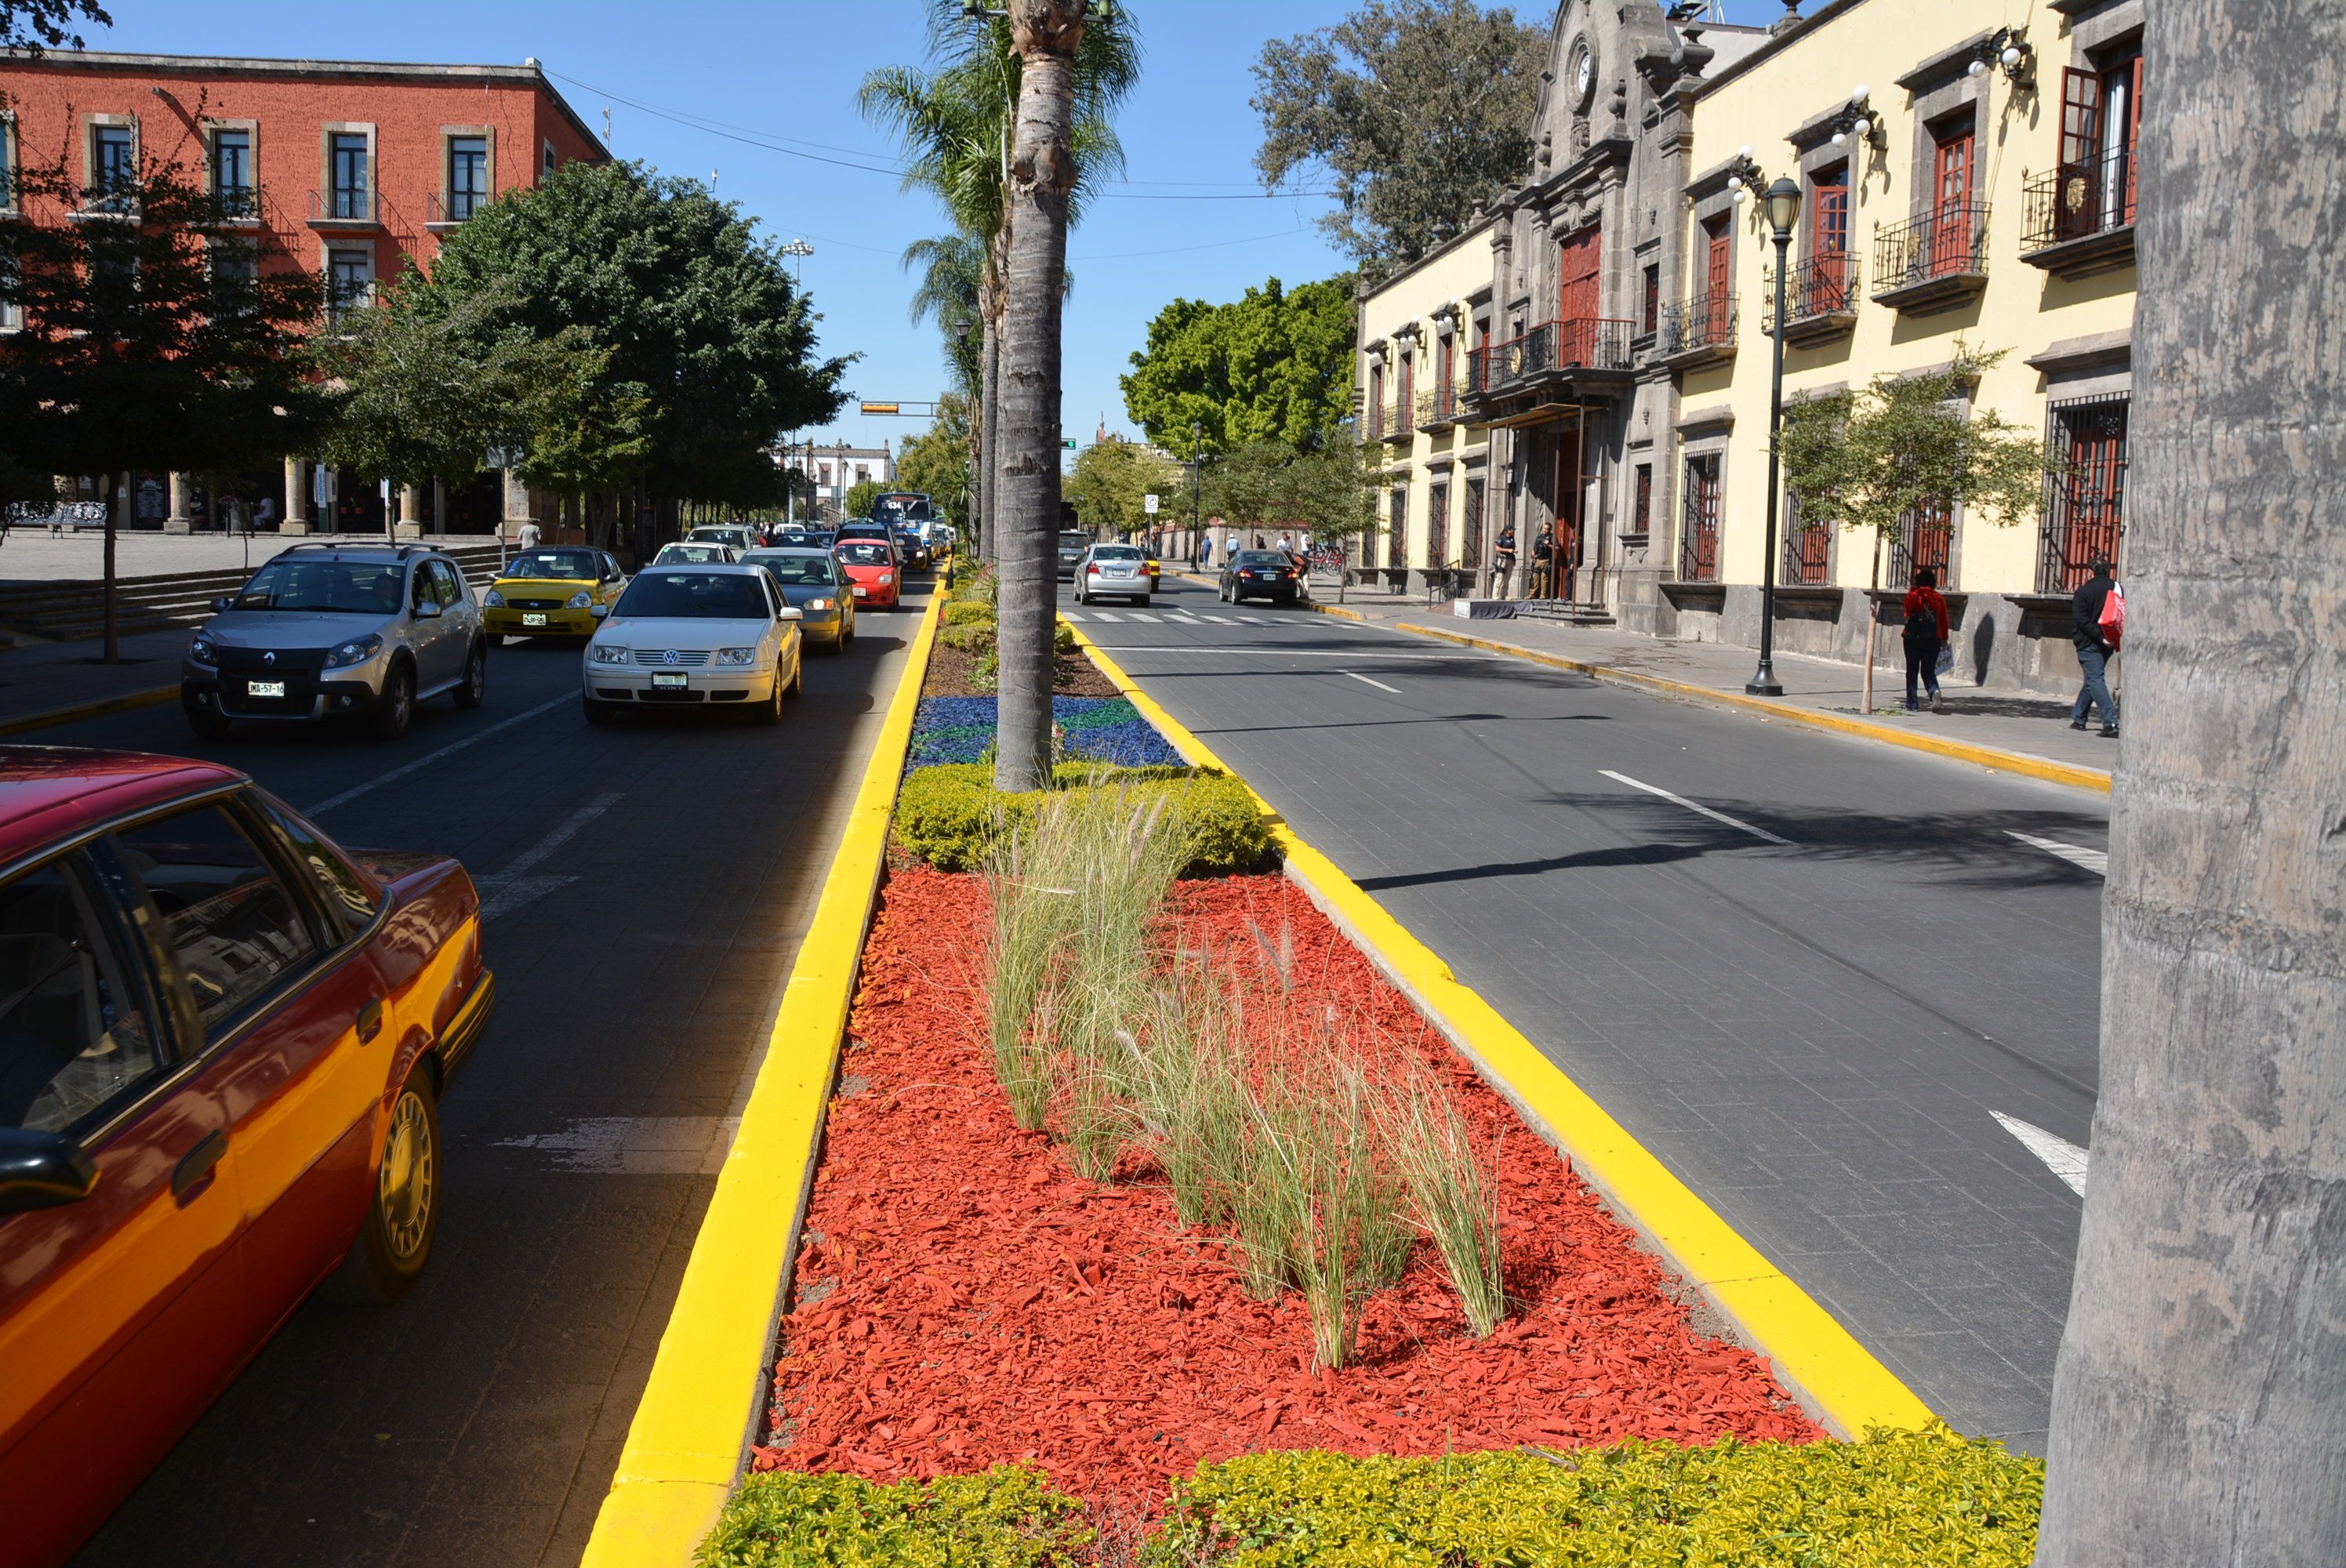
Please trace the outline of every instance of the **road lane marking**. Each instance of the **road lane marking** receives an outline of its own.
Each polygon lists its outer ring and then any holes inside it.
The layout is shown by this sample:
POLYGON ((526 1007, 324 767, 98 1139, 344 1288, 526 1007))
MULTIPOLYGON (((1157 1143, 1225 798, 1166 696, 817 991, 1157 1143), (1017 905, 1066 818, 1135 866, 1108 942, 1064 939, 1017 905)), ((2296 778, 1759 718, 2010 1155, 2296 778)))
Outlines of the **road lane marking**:
POLYGON ((2096 850, 2014 830, 2007 830, 2010 837, 2075 864, 2096 875, 2106 877, 2106 851, 2096 850))
POLYGON ((1206 621, 1219 625, 1228 626, 1238 624, 1230 618, 1210 614, 1204 614, 1202 618, 1206 621))
POLYGON ((1339 673, 1386 692, 1397 695, 1401 694, 1400 689, 1355 672, 1347 670, 1339 673))
POLYGON ((1263 617, 1250 616, 1241 616, 1237 618, 1245 624, 1252 626, 1263 626, 1271 624, 1263 617))
POLYGON ((1769 842, 1792 848, 1792 841, 1749 823, 1698 803, 1663 789, 1634 779, 1619 772, 1607 769, 1601 771, 1605 777, 1671 801, 1684 808, 1769 842))
MULTIPOLYGON (((1094 644, 1106 651, 1198 653, 1269 658, 1313 657, 1348 658, 1363 657, 1361 648, 1336 649, 1301 648, 1273 646, 1232 646, 1192 643, 1171 645, 1128 645, 1094 644)), ((1457 656, 1401 652, 1377 652, 1372 657, 1380 661, 1443 662, 1488 662, 1480 656, 1457 656)))
POLYGON ((560 1131, 494 1140, 492 1147, 525 1149, 543 1155, 554 1170, 576 1174, 669 1175, 717 1175, 721 1169, 740 1121, 739 1116, 638 1116, 570 1119, 560 1131))
POLYGON ((2081 1196, 2085 1194, 2090 1151, 2033 1125, 1999 1112, 1991 1112, 1996 1122, 2048 1167, 2054 1175, 2081 1196))
POLYGON ((1095 610, 1093 614, 1093 618, 1104 623, 1119 623, 1123 617, 1108 612, 1095 610))
POLYGON ((1145 612, 1136 610, 1127 612, 1128 617, 1136 621, 1153 624, 1157 623, 1159 617, 1154 615, 1145 612))
POLYGON ((566 694, 500 721, 405 765, 378 776, 366 782, 304 809, 304 814, 312 817, 341 806, 417 771, 498 732, 576 701, 576 694, 566 694))
POLYGON ((624 791, 610 791, 596 798, 500 870, 475 879, 475 885, 484 894, 480 915, 484 921, 505 914, 546 893, 579 880, 576 876, 544 876, 528 874, 586 826, 623 798, 624 791))
POLYGON ((1166 613, 1166 619, 1187 625, 1198 625, 1202 624, 1194 617, 1182 612, 1174 611, 1166 613))
POLYGON ((1062 609, 1057 612, 1060 617, 1071 623, 1081 624, 1086 617, 1072 611, 1062 609))

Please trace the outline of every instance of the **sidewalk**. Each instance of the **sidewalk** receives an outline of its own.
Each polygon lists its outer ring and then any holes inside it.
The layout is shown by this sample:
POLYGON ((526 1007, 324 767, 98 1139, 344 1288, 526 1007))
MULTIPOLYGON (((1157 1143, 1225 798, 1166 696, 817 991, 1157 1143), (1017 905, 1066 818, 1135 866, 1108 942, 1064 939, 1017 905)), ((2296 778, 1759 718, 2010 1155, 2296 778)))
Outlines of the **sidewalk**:
POLYGON ((177 698, 180 658, 191 634, 182 628, 128 634, 120 637, 121 664, 99 663, 102 644, 94 640, 26 646, 0 651, 0 736, 37 744, 39 728, 177 698))
MULTIPOLYGON (((132 530, 117 535, 117 570, 118 578, 235 570, 259 565, 282 549, 299 544, 381 545, 381 534, 283 535, 272 532, 234 535, 219 533, 177 535, 132 530)), ((44 525, 11 525, 0 540, 0 583, 97 581, 103 577, 103 531, 90 527, 54 535, 44 525)), ((411 543, 434 547, 495 545, 496 535, 432 535, 411 543)))

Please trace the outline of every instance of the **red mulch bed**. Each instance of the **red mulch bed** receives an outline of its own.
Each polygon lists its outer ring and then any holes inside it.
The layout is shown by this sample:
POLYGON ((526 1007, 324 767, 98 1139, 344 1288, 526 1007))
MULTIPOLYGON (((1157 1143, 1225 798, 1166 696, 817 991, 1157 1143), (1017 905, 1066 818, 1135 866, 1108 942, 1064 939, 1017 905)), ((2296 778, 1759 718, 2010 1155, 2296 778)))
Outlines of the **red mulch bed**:
POLYGON ((1422 1054, 1443 1074, 1483 1140, 1501 1135, 1502 1246, 1515 1315, 1488 1340, 1469 1338, 1434 1250, 1422 1241, 1402 1282, 1365 1306, 1358 1362, 1336 1373, 1313 1373, 1304 1302, 1292 1292, 1268 1305, 1247 1297, 1221 1237, 1181 1227, 1164 1186, 1147 1176, 1107 1186, 1077 1178, 1043 1136, 1017 1132, 990 1071, 974 936, 990 920, 982 880, 918 870, 893 874, 864 957, 863 977, 773 1380, 772 1445, 756 1451, 756 1467, 847 1471, 882 1482, 1034 1460, 1074 1495, 1144 1502, 1197 1463, 1271 1448, 1404 1454, 1601 1443, 1625 1437, 1805 1441, 1821 1436, 1753 1353, 1694 1331, 1662 1274, 1566 1164, 1477 1079, 1292 883, 1274 875, 1181 884, 1180 936, 1236 962, 1273 1028, 1337 1010, 1349 1033, 1422 1054), (1258 928, 1273 946, 1291 932, 1293 993, 1282 1002, 1258 928))

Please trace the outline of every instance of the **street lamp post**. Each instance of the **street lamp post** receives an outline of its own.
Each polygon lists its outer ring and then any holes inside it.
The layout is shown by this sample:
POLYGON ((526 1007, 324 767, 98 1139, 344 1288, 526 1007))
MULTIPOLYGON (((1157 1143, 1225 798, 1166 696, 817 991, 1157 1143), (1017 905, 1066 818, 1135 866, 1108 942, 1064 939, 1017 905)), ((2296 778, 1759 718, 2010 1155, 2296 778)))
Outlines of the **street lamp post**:
POLYGON ((1772 667, 1774 609, 1778 545, 1784 341, 1787 328, 1786 297, 1789 247, 1800 204, 1800 188, 1790 177, 1780 177, 1766 192, 1766 208, 1776 250, 1772 343, 1771 397, 1760 653, 1755 675, 1746 685, 1747 694, 1780 697, 1783 689, 1772 667))
POLYGON ((1193 501, 1193 526, 1189 557, 1193 569, 1198 565, 1203 543, 1201 487, 1202 476, 1202 420, 1193 421, 1193 467, 1192 481, 1193 501))

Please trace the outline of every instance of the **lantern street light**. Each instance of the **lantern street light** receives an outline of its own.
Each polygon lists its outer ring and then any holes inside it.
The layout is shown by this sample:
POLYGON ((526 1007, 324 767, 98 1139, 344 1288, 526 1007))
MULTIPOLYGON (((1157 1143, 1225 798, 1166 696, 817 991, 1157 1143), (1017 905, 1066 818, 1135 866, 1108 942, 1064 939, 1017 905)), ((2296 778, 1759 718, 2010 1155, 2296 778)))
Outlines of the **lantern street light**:
POLYGON ((1769 463, 1759 661, 1754 676, 1746 685, 1747 694, 1779 697, 1783 689, 1772 667, 1774 609, 1778 544, 1784 337, 1786 328, 1788 252, 1800 202, 1800 188, 1790 177, 1780 177, 1766 190, 1765 202, 1776 250, 1769 463))

